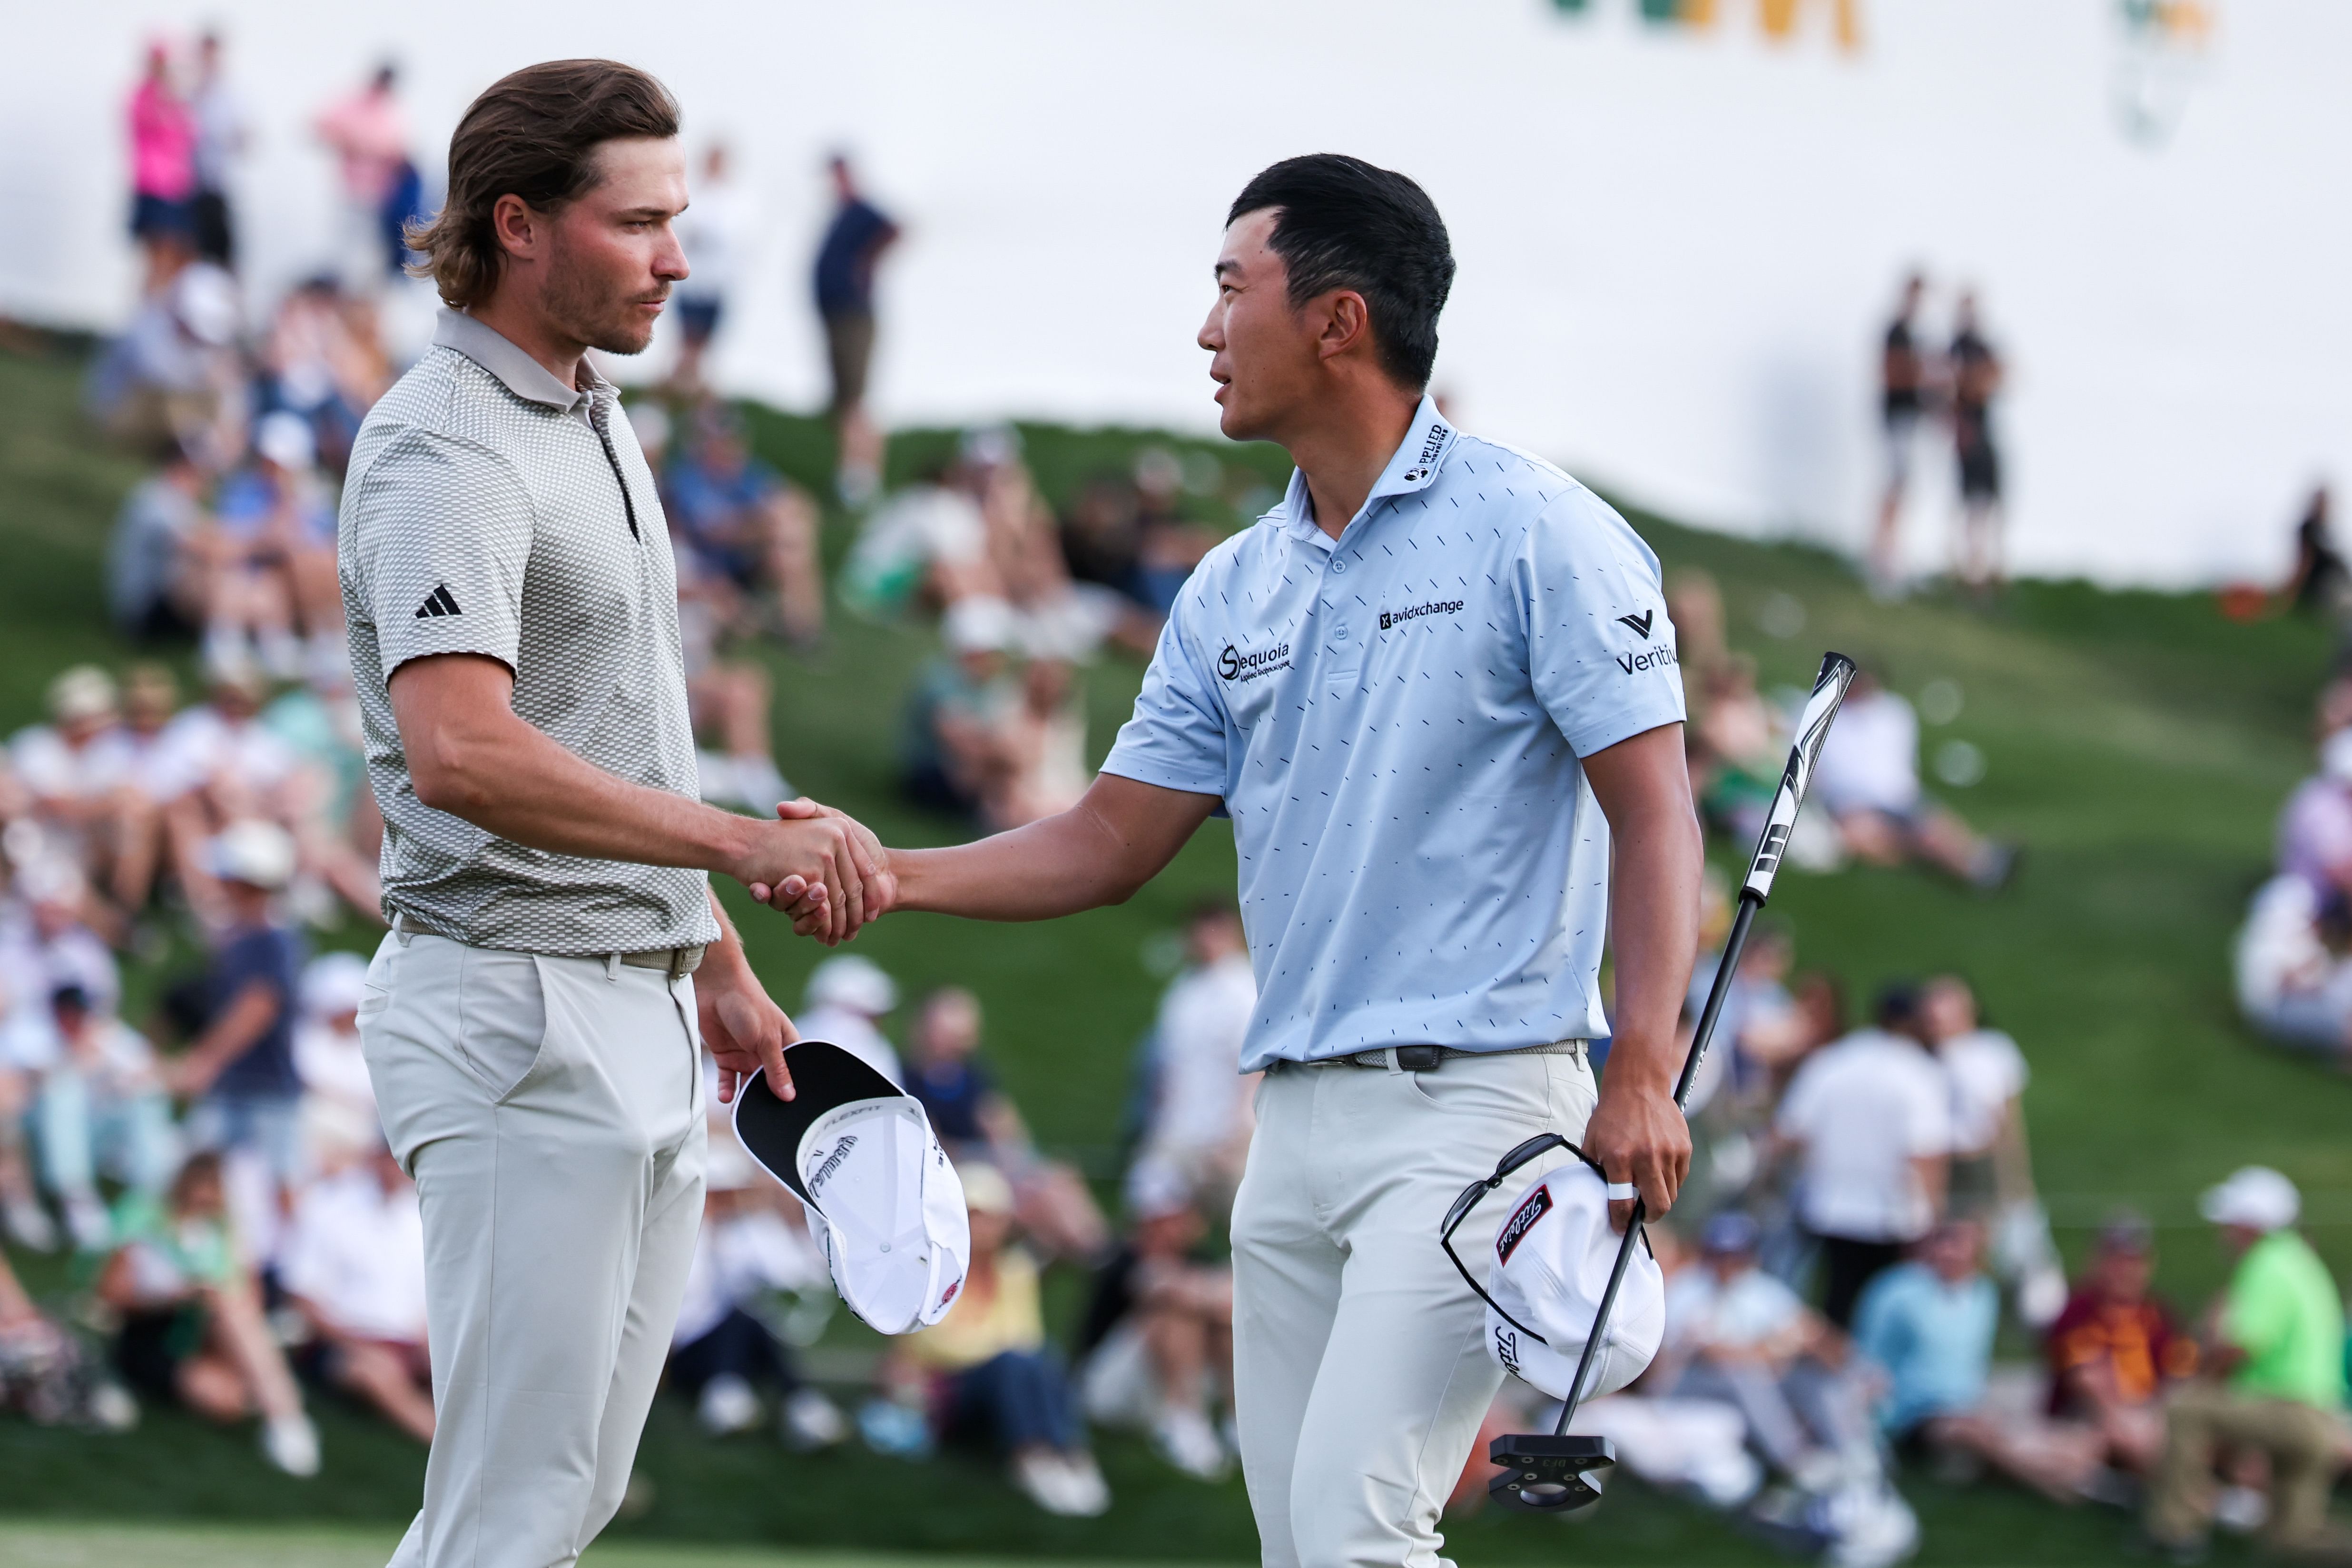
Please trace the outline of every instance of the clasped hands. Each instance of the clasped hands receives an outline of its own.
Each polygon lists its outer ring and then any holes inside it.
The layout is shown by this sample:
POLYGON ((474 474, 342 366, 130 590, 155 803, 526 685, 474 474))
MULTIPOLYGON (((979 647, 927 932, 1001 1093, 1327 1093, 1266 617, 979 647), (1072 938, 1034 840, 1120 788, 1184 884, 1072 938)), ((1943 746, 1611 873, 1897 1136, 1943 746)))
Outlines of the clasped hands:
POLYGON ((869 829, 842 812, 803 797, 777 804, 777 822, 761 824, 732 872, 759 901, 790 917, 797 934, 813 936, 829 946, 852 939, 863 926, 887 911, 896 901, 897 887, 887 851, 869 829))

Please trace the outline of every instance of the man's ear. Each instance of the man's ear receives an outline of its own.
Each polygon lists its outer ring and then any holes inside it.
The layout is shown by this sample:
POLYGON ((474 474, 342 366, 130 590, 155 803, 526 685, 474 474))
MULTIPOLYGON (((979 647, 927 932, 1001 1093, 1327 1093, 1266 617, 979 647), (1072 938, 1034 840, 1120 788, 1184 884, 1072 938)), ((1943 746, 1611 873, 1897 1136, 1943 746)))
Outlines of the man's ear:
POLYGON ((1328 361, 1369 342, 1369 309, 1361 294, 1352 289, 1336 289, 1316 301, 1314 308, 1321 317, 1318 337, 1318 357, 1328 361))
POLYGON ((491 216, 493 233, 501 249, 516 259, 533 259, 544 232, 545 216, 535 211, 518 195, 509 194, 497 198, 491 216))

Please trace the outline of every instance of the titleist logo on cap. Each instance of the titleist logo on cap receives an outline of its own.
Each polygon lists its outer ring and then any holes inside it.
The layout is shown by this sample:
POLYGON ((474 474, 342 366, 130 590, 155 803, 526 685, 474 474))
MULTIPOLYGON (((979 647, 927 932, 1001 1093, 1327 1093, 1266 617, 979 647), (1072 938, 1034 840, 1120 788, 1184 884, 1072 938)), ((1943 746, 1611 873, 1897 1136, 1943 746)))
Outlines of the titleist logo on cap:
POLYGON ((1534 1225, 1553 1207, 1553 1201, 1549 1185, 1538 1185, 1511 1215, 1497 1235, 1496 1248, 1499 1263, 1507 1264, 1513 1252, 1534 1225))

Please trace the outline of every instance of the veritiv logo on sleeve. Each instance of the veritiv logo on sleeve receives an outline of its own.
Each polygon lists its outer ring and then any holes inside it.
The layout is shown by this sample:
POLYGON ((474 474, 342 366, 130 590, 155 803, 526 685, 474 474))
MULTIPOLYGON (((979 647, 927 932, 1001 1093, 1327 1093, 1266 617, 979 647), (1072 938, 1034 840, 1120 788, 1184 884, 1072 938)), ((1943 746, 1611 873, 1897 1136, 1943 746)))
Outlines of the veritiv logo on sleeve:
MULTIPOLYGON (((1615 661, 1626 675, 1676 665, 1678 661, 1675 651, 1669 643, 1615 656, 1615 661)), ((1654 624, 1655 610, 1645 610, 1639 613, 1618 616, 1615 620, 1635 633, 1646 643, 1651 639, 1654 624)))

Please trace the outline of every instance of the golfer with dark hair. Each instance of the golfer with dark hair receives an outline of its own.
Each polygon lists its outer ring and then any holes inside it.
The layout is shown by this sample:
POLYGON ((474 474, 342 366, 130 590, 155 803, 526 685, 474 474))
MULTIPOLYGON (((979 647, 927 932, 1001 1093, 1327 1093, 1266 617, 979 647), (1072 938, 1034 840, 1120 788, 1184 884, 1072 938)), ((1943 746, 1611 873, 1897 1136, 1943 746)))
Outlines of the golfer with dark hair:
POLYGON ((1350 158, 1318 154, 1265 169, 1234 203, 1214 271, 1219 296, 1202 331, 1226 436, 1281 443, 1298 466, 1281 504, 1205 558, 1176 601, 1134 712, 1088 795, 1066 813, 962 847, 888 852, 889 906, 1002 920, 1042 919, 1129 898, 1216 811, 1231 814, 1259 999, 1237 1070, 1266 1069, 1234 1217, 1235 1374, 1242 1458, 1267 1564, 1428 1565, 1439 1562, 1437 1521, 1501 1377, 1484 1343, 1484 1309, 1440 1251, 1436 1231, 1450 1203, 1517 1142, 1547 1128, 1580 1139, 1617 1184, 1621 1223, 1636 1187, 1654 1215, 1668 1208, 1688 1163, 1689 1136, 1674 1101, 1675 1024, 1696 944, 1701 847, 1683 758, 1681 690, 1654 555, 1609 506, 1546 462, 1458 432, 1424 395, 1454 267, 1443 221, 1413 181, 1350 158), (1613 1031, 1597 984, 1604 931, 1615 938, 1613 1031), (1587 1043, 1614 1033, 1597 1103, 1587 1043))
POLYGON ((685 265, 670 226, 687 201, 676 103, 651 77, 610 61, 570 59, 514 72, 472 103, 452 139, 447 206, 414 238, 446 304, 431 349, 375 406, 357 437, 342 500, 340 565, 372 785, 383 815, 384 939, 359 1011, 362 1042, 394 1152, 416 1180, 423 1208, 436 1425, 421 1511, 393 1560, 399 1568, 570 1564, 618 1508, 671 1335, 702 1210, 705 1102, 698 1048, 716 1055, 725 1093, 763 1067, 780 1095, 791 1025, 761 987, 707 885, 715 870, 775 895, 830 938, 855 926, 879 847, 856 826, 802 801, 761 823, 700 805, 680 653, 673 559, 655 483, 615 396, 585 352, 639 353, 685 265))

